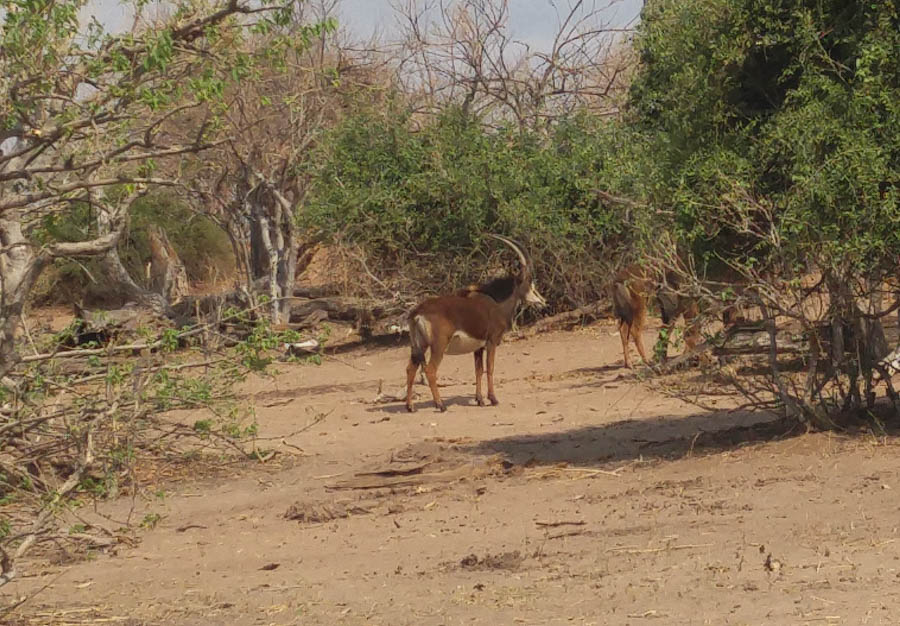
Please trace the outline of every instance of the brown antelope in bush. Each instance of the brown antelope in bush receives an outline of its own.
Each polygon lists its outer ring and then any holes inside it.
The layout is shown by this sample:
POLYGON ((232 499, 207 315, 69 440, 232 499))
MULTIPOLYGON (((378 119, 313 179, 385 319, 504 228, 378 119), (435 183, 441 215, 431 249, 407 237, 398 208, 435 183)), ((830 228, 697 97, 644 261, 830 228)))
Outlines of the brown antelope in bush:
POLYGON ((437 386, 437 371, 444 354, 474 353, 476 381, 476 401, 480 407, 485 404, 482 392, 482 375, 484 371, 484 357, 486 352, 488 397, 492 405, 499 404, 494 391, 493 376, 496 348, 509 327, 519 303, 527 303, 543 306, 547 303, 536 289, 533 280, 533 265, 519 244, 503 236, 489 235, 511 246, 520 259, 520 269, 517 275, 495 279, 482 285, 466 287, 452 295, 431 298, 421 303, 410 313, 408 318, 411 347, 411 356, 407 369, 407 387, 406 408, 413 412, 412 395, 416 371, 425 361, 426 350, 430 350, 430 356, 424 370, 436 407, 442 411, 446 410, 437 386))
MULTIPOLYGON (((652 360, 647 356, 641 333, 646 322, 647 299, 655 293, 664 326, 661 330, 658 341, 662 362, 666 360, 669 339, 679 317, 683 315, 685 322, 685 336, 686 352, 691 352, 700 342, 700 311, 698 299, 681 293, 681 281, 675 271, 666 271, 663 281, 656 279, 647 268, 635 264, 626 267, 617 273, 611 287, 611 298, 622 342, 625 367, 633 368, 629 355, 628 342, 632 338, 644 362, 649 366, 652 360)), ((721 319, 726 328, 745 320, 739 305, 732 301, 721 309, 721 319)), ((734 272, 720 271, 726 281, 718 284, 732 284, 729 288, 738 292, 743 290, 739 283, 739 278, 734 272)))
POLYGON ((611 289, 611 297, 622 343, 625 367, 633 368, 629 354, 628 342, 632 338, 642 359, 648 365, 652 364, 643 344, 642 331, 646 322, 647 308, 647 298, 655 292, 665 327, 660 332, 661 354, 664 361, 670 336, 678 317, 683 315, 685 320, 685 343, 688 351, 692 350, 699 342, 699 327, 696 320, 699 310, 697 300, 678 293, 678 279, 674 272, 667 272, 665 283, 660 283, 652 278, 647 270, 639 265, 631 265, 618 272, 615 277, 611 289))

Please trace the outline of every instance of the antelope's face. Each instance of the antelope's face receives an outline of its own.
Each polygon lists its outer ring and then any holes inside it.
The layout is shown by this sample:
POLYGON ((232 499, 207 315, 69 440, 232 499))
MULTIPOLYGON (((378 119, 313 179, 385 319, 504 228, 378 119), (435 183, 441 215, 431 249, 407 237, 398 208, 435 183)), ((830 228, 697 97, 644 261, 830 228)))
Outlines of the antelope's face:
POLYGON ((527 303, 540 308, 546 307, 547 303, 543 296, 538 292, 533 282, 529 284, 529 288, 525 295, 524 300, 527 303))

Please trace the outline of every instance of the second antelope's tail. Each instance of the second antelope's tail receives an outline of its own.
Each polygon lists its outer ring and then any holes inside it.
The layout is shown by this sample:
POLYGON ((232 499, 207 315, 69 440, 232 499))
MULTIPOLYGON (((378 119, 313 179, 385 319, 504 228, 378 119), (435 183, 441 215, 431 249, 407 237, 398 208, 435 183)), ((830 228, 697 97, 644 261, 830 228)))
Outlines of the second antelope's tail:
POLYGON ((425 352, 429 344, 429 326, 427 320, 421 315, 415 315, 410 317, 409 322, 409 332, 411 351, 411 359, 414 364, 419 365, 425 363, 425 352))
POLYGON ((625 322, 629 323, 633 322, 639 313, 635 306, 632 293, 624 282, 615 282, 612 291, 612 297, 614 313, 617 318, 625 322))

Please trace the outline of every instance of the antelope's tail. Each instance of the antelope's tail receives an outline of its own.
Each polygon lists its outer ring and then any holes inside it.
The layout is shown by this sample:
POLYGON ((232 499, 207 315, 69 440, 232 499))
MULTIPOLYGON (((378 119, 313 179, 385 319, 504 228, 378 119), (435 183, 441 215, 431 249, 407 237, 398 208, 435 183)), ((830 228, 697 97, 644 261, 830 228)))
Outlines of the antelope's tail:
POLYGON ((411 359, 414 364, 419 365, 425 363, 425 352, 428 347, 430 341, 429 332, 429 325, 426 319, 421 315, 413 315, 409 321, 409 333, 411 349, 411 359))

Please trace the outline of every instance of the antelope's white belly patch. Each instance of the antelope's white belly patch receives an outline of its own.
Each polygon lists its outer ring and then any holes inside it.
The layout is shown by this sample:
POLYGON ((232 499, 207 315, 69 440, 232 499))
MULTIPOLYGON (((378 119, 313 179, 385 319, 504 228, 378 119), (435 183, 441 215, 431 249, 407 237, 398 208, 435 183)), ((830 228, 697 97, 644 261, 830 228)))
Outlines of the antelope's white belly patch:
POLYGON ((457 330, 452 336, 444 353, 453 355, 458 354, 462 354, 474 352, 484 347, 486 343, 485 340, 476 339, 461 330, 457 330))

